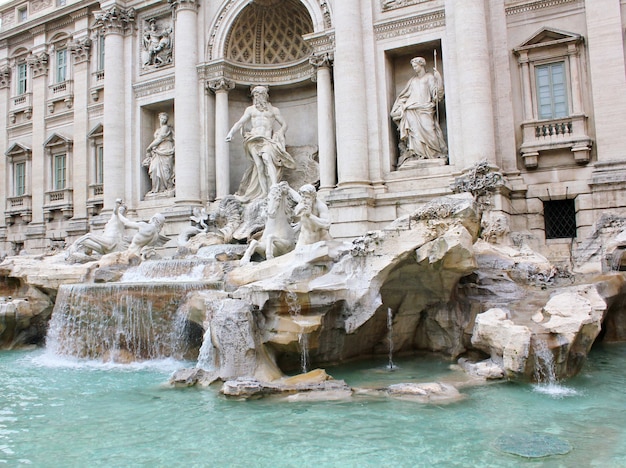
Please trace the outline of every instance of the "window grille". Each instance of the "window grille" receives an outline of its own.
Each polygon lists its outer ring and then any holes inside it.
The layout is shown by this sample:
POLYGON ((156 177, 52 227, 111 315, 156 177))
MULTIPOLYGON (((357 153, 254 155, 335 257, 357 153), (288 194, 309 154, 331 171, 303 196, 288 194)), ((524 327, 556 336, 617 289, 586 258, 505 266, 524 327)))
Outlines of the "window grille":
POLYGON ((547 239, 572 238, 576 238, 576 215, 574 198, 573 199, 560 200, 544 201, 543 205, 544 209, 545 233, 547 239))

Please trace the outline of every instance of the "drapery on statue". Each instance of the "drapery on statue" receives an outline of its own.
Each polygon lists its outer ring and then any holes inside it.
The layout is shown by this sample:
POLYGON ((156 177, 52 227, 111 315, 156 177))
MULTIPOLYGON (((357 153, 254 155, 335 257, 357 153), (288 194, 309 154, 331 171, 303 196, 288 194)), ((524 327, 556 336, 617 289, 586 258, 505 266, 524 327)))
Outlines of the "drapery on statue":
POLYGON ((442 100, 444 95, 443 80, 437 69, 433 68, 433 73, 425 71, 426 60, 421 57, 416 57, 411 60, 411 64, 416 73, 408 82, 395 101, 390 114, 398 126, 400 137, 400 155, 397 166, 398 167, 410 160, 435 159, 447 159, 448 149, 440 126, 435 116, 437 103, 442 100))
POLYGON ((173 127, 168 124, 169 117, 167 113, 161 112, 159 116, 160 127, 155 131, 153 141, 149 144, 146 150, 147 155, 142 164, 144 167, 148 167, 148 171, 152 183, 152 187, 148 194, 155 194, 168 191, 173 190, 175 185, 174 162, 175 145, 174 142, 174 132, 173 127))
POLYGON ((143 48, 142 55, 142 64, 144 68, 151 66, 158 67, 172 62, 172 53, 171 28, 164 28, 161 32, 157 28, 156 20, 153 19, 149 21, 149 27, 144 30, 142 41, 143 48))
POLYGON ((247 156, 251 158, 253 163, 244 174, 237 195, 242 201, 246 201, 267 196, 271 186, 280 182, 283 168, 295 168, 294 158, 285 151, 285 133, 287 129, 287 125, 279 110, 270 104, 268 98, 268 88, 264 86, 257 86, 252 89, 253 105, 248 107, 241 118, 233 126, 226 136, 226 141, 230 142, 237 131, 241 129, 244 139, 244 148, 247 156), (273 128, 275 123, 281 126, 275 132, 273 128))

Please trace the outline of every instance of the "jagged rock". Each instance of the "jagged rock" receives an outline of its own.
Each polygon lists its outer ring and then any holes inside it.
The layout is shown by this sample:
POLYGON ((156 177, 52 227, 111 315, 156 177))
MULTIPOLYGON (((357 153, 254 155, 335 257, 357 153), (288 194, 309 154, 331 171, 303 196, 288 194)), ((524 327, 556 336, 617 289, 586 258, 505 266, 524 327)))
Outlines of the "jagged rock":
POLYGON ((226 381, 222 387, 221 393, 229 397, 247 398, 281 394, 285 395, 290 394, 297 394, 313 392, 320 393, 322 392, 331 394, 333 399, 337 396, 337 392, 351 393, 351 390, 343 380, 327 380, 317 381, 317 380, 292 383, 281 381, 265 382, 250 378, 240 378, 235 380, 226 381))
POLYGON ((386 390, 389 396, 400 398, 407 398, 424 403, 450 403, 465 398, 453 385, 439 382, 431 382, 429 383, 401 383, 390 385, 386 390))
POLYGON ((189 368, 185 369, 181 369, 177 371, 170 377, 169 381, 170 385, 177 387, 189 387, 197 385, 203 386, 207 386, 214 382, 218 379, 217 373, 208 371, 198 368, 189 368))
POLYGON ((505 373, 503 368, 491 359, 489 359, 477 362, 472 362, 464 358, 459 358, 458 363, 462 369, 471 376, 489 380, 495 380, 505 378, 505 373))
POLYGON ((527 361, 530 351, 531 338, 532 332, 528 327, 516 324, 509 319, 509 315, 504 309, 492 309, 477 315, 471 341, 475 347, 491 355, 492 360, 503 368, 507 375, 512 374, 523 375, 526 370, 527 361))

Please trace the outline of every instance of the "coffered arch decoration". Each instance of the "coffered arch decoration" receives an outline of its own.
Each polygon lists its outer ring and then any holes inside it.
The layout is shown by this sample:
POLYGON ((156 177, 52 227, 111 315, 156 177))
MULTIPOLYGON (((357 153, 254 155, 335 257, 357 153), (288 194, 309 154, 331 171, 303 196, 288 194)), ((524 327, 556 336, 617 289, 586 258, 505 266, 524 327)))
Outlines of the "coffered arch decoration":
POLYGON ((211 27, 207 47, 207 64, 204 71, 207 79, 227 78, 235 83, 244 84, 260 83, 274 85, 297 83, 309 79, 313 73, 313 69, 309 62, 309 58, 314 51, 307 38, 313 35, 323 34, 330 29, 330 10, 326 0, 231 0, 226 2, 211 27))

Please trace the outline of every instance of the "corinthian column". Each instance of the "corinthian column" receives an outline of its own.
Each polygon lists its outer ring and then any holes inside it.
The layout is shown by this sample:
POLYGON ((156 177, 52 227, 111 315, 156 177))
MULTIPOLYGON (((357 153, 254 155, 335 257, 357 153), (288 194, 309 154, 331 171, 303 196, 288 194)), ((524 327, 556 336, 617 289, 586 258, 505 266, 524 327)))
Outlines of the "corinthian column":
POLYGON ((208 86, 215 94, 215 139, 216 161, 215 165, 216 177, 216 199, 221 199, 230 194, 230 180, 229 147, 226 137, 229 130, 229 123, 228 94, 235 86, 234 82, 224 78, 209 81, 208 86))
POLYGON ((335 99, 337 142, 337 158, 338 188, 357 186, 363 187, 369 184, 368 139, 364 54, 362 39, 361 8, 362 0, 342 0, 334 2, 336 47, 335 52, 335 99))
POLYGON ((463 90, 460 100, 463 156, 456 161, 462 161, 466 167, 485 159, 489 162, 495 164, 495 138, 489 49, 488 51, 487 14, 485 0, 446 0, 445 7, 447 15, 454 17, 454 26, 453 31, 456 37, 457 68, 460 86, 463 90))
POLYGON ((176 63, 175 70, 175 119, 176 139, 175 143, 176 165, 176 204, 199 204, 201 196, 200 134, 199 89, 199 81, 197 69, 198 57, 197 12, 200 0, 177 0, 171 2, 175 12, 175 24, 174 55, 176 63))
POLYGON ((108 211, 115 207, 115 200, 125 196, 126 169, 125 164, 126 147, 125 136, 126 129, 125 114, 126 105, 125 98, 125 81, 124 36, 131 29, 135 19, 135 9, 124 10, 114 5, 95 14, 97 26, 102 27, 105 35, 105 47, 104 108, 103 123, 104 131, 103 140, 104 162, 103 180, 104 198, 104 209, 108 211))
POLYGON ((318 139, 320 174, 320 190, 329 190, 335 187, 336 181, 336 152, 334 125, 333 97, 332 93, 331 72, 332 54, 326 53, 313 55, 310 60, 311 64, 316 68, 315 80, 317 84, 317 107, 318 139))

